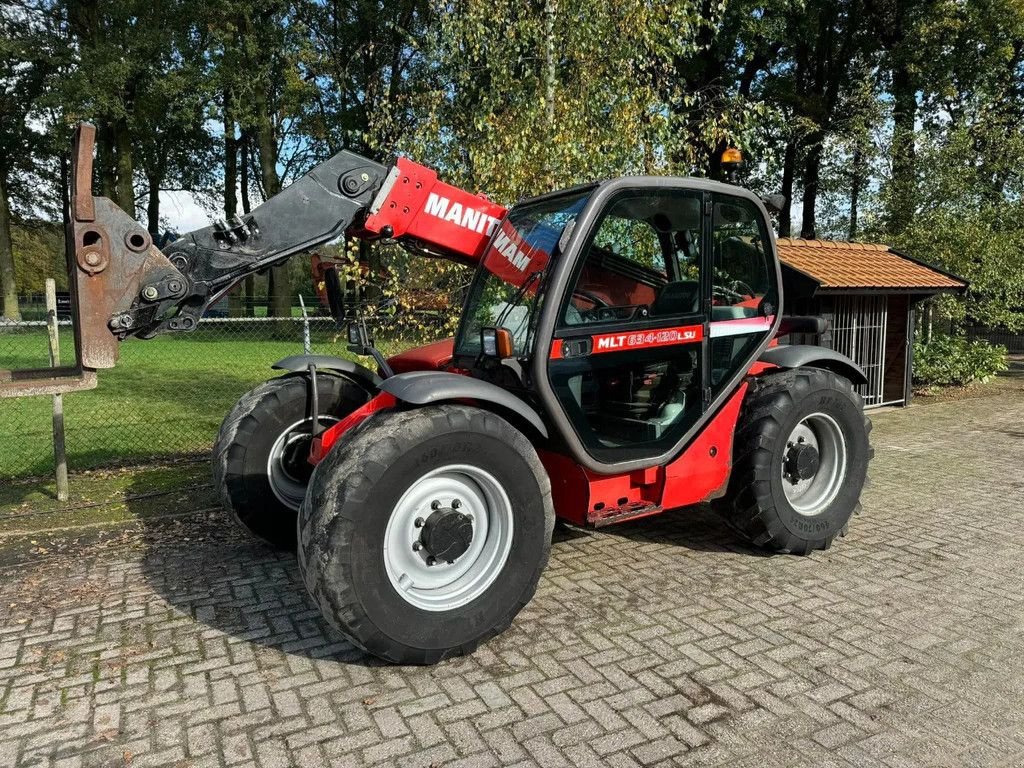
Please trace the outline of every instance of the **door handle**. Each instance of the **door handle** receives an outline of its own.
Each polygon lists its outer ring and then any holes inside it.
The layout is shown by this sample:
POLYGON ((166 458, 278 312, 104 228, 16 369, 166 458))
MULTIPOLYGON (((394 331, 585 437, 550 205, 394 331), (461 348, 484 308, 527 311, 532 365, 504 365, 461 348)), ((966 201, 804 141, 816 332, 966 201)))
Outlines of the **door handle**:
POLYGON ((593 345, 590 337, 567 339, 562 341, 561 355, 563 359, 576 358, 588 356, 591 354, 593 345))

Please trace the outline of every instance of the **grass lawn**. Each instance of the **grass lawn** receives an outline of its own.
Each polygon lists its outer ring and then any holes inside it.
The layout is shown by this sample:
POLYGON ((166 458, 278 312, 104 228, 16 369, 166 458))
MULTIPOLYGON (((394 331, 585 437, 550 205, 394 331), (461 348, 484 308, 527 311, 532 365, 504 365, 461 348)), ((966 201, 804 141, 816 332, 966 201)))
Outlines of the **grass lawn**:
MULTIPOLYGON (((118 464, 132 464, 151 458, 203 453, 208 451, 225 415, 241 395, 260 382, 277 374, 269 366, 280 358, 301 352, 301 324, 267 324, 212 325, 190 334, 160 337, 149 341, 129 340, 123 344, 117 368, 100 372, 98 389, 64 396, 68 454, 71 470, 118 464)), ((0 478, 43 476, 52 473, 51 398, 45 397, 0 400, 0 478)), ((0 331, 0 368, 38 367, 46 364, 46 338, 44 329, 0 331)), ((313 351, 352 358, 332 329, 313 332, 313 351)), ((393 354, 411 345, 407 342, 395 341, 380 345, 385 354, 393 354)), ((62 341, 64 363, 73 359, 69 337, 62 341)))

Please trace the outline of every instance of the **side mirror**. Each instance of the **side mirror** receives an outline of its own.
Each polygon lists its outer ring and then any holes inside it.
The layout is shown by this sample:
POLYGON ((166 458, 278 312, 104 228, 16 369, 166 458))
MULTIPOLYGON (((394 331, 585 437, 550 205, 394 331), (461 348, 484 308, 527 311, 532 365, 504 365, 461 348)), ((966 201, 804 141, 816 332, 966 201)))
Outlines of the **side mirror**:
POLYGON ((349 350, 357 354, 366 354, 365 350, 373 346, 374 342, 367 329, 365 322, 360 319, 348 323, 347 328, 347 333, 349 345, 349 350))
POLYGON ((511 358, 514 352, 513 338, 511 332, 505 328, 486 327, 481 329, 481 351, 484 356, 500 360, 511 358))
POLYGON ((374 346, 374 342, 368 331, 365 320, 359 319, 349 323, 347 327, 348 350, 358 355, 367 355, 373 357, 378 366, 383 378, 388 378, 394 375, 393 370, 380 351, 374 346))

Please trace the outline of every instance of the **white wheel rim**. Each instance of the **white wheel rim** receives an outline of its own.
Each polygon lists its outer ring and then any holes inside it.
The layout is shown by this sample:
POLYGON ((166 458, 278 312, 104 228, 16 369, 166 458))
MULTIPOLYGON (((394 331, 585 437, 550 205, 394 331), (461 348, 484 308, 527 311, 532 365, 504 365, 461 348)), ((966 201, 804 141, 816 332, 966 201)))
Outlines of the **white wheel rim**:
MULTIPOLYGON (((288 459, 292 452, 301 448, 301 442, 308 442, 311 432, 312 419, 308 417, 294 423, 280 434, 275 441, 268 456, 267 465, 267 475, 272 492, 279 501, 290 509, 298 511, 305 497, 308 481, 298 477, 289 467, 288 459)), ((328 427, 339 421, 337 417, 321 415, 318 420, 322 428, 328 427)))
POLYGON ((793 446, 799 444, 809 445, 818 452, 818 467, 813 475, 805 479, 795 479, 787 474, 786 459, 784 454, 781 470, 782 483, 788 502, 798 514, 808 517, 818 515, 829 506, 838 494, 844 482, 847 470, 847 447, 844 434, 834 418, 821 412, 808 415, 795 426, 787 439, 787 451, 793 446))
POLYGON ((432 471, 419 478, 406 490, 393 510, 385 531, 383 554, 387 574, 397 594, 409 604, 427 611, 449 611, 467 604, 485 592, 499 576, 508 558, 513 536, 513 517, 511 503, 501 483, 489 473, 474 465, 448 465, 432 471), (420 549, 414 548, 421 538, 423 523, 438 509, 455 509, 472 520, 472 538, 466 551, 450 563, 441 561, 428 565, 429 554, 420 542, 420 549))

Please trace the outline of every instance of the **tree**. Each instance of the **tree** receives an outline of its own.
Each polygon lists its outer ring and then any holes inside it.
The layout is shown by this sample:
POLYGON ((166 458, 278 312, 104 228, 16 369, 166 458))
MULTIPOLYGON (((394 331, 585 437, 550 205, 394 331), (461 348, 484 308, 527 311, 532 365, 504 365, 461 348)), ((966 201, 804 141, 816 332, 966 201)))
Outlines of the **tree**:
POLYGON ((672 117, 666 146, 673 171, 723 178, 719 158, 729 144, 749 144, 755 126, 768 117, 766 106, 758 97, 760 81, 776 64, 788 34, 784 3, 763 5, 746 1, 720 2, 701 0, 697 2, 666 5, 658 25, 652 28, 648 41, 656 63, 650 70, 659 94, 672 117))
POLYGON ((803 153, 802 181, 803 185, 801 237, 811 239, 817 238, 816 210, 820 186, 820 177, 825 143, 833 127, 841 97, 850 82, 851 67, 863 32, 861 0, 815 0, 798 10, 792 20, 796 38, 792 54, 794 63, 793 105, 795 113, 809 124, 809 129, 801 141, 803 153))
MULTIPOLYGON (((204 55, 206 48, 205 33, 198 29, 195 15, 190 13, 165 20, 163 46, 152 72, 153 79, 137 86, 131 124, 138 169, 145 182, 147 228, 154 236, 160 232, 160 193, 173 190, 201 192, 213 183, 213 167, 214 141, 204 125, 208 108, 213 100, 213 91, 204 55)), ((179 11, 190 6, 183 3, 175 9, 179 11)))
POLYGON ((21 317, 18 299, 19 291, 12 234, 13 210, 19 203, 29 210, 33 206, 33 185, 39 183, 40 135, 30 127, 30 117, 36 102, 45 91, 48 76, 54 65, 52 53, 41 34, 41 21, 37 14, 6 4, 0 7, 0 23, 3 32, 0 36, 0 291, 2 295, 2 316, 18 321, 21 317))
MULTIPOLYGON (((308 33, 296 10, 297 4, 276 0, 262 0, 254 3, 237 0, 224 0, 211 8, 209 15, 212 31, 217 85, 228 94, 227 104, 232 118, 251 141, 246 147, 256 166, 255 185, 265 200, 281 190, 283 179, 300 174, 309 166, 301 159, 308 156, 308 141, 295 133, 298 116, 316 88, 302 79, 298 62, 305 49, 308 33)), ((292 300, 287 266, 279 266, 269 272, 268 315, 289 316, 292 300)))

